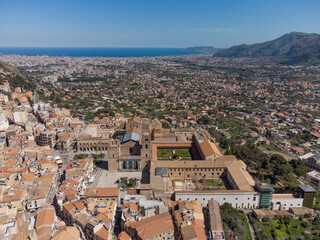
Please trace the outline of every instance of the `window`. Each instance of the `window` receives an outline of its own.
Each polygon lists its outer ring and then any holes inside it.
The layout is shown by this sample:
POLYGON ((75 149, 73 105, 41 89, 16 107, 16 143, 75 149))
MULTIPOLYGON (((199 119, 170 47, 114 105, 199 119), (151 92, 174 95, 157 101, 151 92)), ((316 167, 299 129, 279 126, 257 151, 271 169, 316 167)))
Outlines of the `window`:
POLYGON ((253 201, 256 201, 256 197, 253 197, 253 201))

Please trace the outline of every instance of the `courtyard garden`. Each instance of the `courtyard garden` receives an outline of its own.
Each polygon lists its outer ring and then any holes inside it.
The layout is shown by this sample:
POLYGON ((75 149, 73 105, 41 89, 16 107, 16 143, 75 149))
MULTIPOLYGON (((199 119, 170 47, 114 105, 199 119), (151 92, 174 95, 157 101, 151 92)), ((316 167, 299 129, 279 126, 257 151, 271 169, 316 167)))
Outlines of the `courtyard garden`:
POLYGON ((179 160, 185 161, 188 160, 192 160, 192 156, 191 149, 158 149, 157 154, 157 156, 158 160, 162 161, 179 160))
POLYGON ((126 179, 122 179, 120 182, 120 187, 123 188, 127 189, 132 188, 134 188, 136 185, 137 184, 135 180, 131 178, 130 179, 128 178, 126 179))
POLYGON ((226 189, 225 186, 224 182, 219 180, 205 179, 201 179, 199 182, 202 186, 204 190, 208 190, 221 189, 221 190, 226 189))
POLYGON ((75 159, 84 159, 88 157, 90 155, 86 154, 77 154, 79 155, 75 155, 75 159))

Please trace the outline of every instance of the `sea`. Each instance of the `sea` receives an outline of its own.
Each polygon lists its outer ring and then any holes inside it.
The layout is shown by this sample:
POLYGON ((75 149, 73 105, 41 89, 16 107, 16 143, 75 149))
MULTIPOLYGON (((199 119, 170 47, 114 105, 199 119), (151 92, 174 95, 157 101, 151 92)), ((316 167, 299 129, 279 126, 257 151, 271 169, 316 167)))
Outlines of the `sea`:
POLYGON ((200 54, 200 52, 189 51, 183 48, 69 48, 65 47, 61 48, 55 47, 0 47, 0 54, 18 55, 35 56, 56 56, 79 57, 145 57, 168 56, 187 55, 196 54, 200 54))

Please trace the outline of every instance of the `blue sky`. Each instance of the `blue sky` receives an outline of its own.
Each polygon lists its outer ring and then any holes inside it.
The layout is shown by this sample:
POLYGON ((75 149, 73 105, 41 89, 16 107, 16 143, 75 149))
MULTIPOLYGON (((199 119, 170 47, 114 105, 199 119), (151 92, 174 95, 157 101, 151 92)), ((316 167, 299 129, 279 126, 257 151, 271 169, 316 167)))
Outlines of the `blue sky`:
POLYGON ((228 47, 244 43, 249 44, 273 39, 292 31, 299 31, 320 33, 320 0, 184 0, 59 0, 0 0, 0 46, 81 47, 184 47, 200 45, 206 45, 218 47, 228 47))

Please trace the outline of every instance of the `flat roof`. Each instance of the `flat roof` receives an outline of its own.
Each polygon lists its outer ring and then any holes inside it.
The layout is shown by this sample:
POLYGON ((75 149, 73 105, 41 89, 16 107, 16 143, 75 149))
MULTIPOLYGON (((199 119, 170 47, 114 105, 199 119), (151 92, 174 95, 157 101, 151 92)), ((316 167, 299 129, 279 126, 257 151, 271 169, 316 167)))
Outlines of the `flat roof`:
POLYGON ((310 185, 304 184, 300 184, 299 187, 301 189, 305 192, 316 192, 316 190, 312 187, 310 185))

